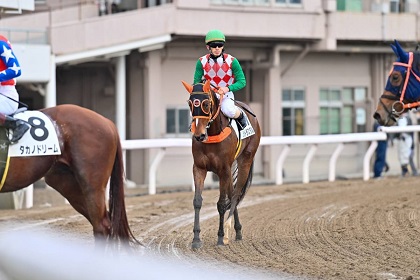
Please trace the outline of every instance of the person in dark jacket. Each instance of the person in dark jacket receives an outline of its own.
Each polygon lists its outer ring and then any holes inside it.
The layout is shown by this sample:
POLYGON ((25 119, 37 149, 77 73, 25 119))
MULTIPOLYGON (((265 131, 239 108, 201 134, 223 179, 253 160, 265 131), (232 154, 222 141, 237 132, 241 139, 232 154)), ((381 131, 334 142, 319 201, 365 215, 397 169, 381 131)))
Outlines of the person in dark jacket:
MULTIPOLYGON (((379 178, 382 176, 382 172, 386 172, 389 170, 389 166, 386 162, 386 154, 387 150, 388 140, 384 140, 382 141, 378 141, 378 145, 376 149, 376 153, 373 169, 374 174, 373 178, 379 178)), ((378 131, 379 125, 380 127, 379 122, 375 121, 373 130, 374 132, 378 131)))

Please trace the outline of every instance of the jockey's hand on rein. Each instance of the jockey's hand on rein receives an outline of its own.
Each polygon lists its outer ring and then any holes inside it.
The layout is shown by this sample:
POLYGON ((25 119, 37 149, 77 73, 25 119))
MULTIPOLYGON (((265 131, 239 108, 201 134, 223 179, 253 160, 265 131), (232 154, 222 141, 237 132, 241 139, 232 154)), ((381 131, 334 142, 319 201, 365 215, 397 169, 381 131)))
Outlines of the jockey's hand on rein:
POLYGON ((220 94, 224 94, 228 92, 229 90, 229 88, 227 87, 221 87, 218 89, 218 93, 220 94))

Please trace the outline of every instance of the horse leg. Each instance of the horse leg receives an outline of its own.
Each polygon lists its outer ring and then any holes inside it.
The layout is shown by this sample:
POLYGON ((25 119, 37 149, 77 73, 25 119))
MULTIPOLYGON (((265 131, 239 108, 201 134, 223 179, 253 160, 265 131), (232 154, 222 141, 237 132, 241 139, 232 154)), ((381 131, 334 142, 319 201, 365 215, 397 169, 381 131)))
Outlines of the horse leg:
POLYGON ((232 227, 232 217, 229 217, 224 224, 224 232, 223 243, 224 245, 228 245, 229 243, 230 231, 231 233, 232 227))
POLYGON ((217 245, 227 245, 229 242, 229 237, 228 233, 231 226, 231 219, 226 220, 227 229, 227 233, 225 238, 224 223, 225 225, 224 217, 229 205, 231 201, 233 190, 231 172, 230 168, 223 168, 223 173, 219 175, 220 184, 219 182, 220 195, 217 203, 217 207, 219 214, 219 221, 218 240, 217 245))
POLYGON ((90 222, 93 227, 94 236, 96 241, 104 241, 110 234, 111 224, 107 214, 105 200, 105 187, 100 191, 91 189, 89 190, 83 189, 74 175, 72 171, 70 171, 68 167, 64 165, 56 165, 49 171, 45 177, 46 183, 55 189, 68 200, 75 210, 81 214, 90 222))
POLYGON ((234 228, 236 233, 236 237, 235 240, 242 240, 242 225, 240 224, 238 212, 237 208, 235 208, 234 213, 234 228))
POLYGON ((192 249, 197 249, 202 247, 202 243, 200 239, 200 231, 201 233, 199 217, 203 199, 202 196, 202 192, 204 188, 204 181, 207 174, 207 170, 198 168, 194 164, 193 169, 193 175, 194 179, 195 191, 193 202, 194 209, 195 213, 194 220, 194 225, 193 229, 194 237, 192 243, 192 249))

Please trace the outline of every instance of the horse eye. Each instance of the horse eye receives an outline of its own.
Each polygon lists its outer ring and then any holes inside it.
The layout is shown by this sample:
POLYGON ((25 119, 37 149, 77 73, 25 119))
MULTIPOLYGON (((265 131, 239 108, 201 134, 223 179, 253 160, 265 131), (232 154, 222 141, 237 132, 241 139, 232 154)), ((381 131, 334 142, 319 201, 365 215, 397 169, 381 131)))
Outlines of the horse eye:
POLYGON ((391 73, 390 78, 390 83, 394 86, 399 86, 401 84, 402 80, 402 74, 396 71, 395 71, 391 73))
POLYGON ((204 100, 202 103, 202 107, 201 107, 204 113, 209 114, 210 110, 210 101, 208 100, 204 100))

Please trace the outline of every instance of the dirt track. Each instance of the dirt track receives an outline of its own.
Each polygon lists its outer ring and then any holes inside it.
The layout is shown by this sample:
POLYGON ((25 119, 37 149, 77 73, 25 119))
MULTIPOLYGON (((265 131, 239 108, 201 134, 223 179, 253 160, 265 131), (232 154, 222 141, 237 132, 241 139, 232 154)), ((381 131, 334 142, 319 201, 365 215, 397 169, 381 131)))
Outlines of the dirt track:
MULTIPOLYGON (((191 250, 193 218, 192 192, 183 192, 160 194, 153 196, 136 196, 139 190, 128 189, 126 202, 129 220, 134 234, 156 254, 175 257, 192 264, 198 259, 212 263, 220 261, 229 266, 238 266, 250 271, 263 269, 268 276, 288 274, 310 279, 420 279, 420 178, 388 178, 364 182, 359 180, 302 184, 291 184, 279 186, 252 186, 239 209, 240 217, 243 228, 243 241, 233 241, 227 246, 216 246, 218 221, 216 206, 218 190, 208 190, 204 192, 204 203, 201 213, 201 233, 203 248, 196 252, 191 250)), ((35 227, 46 224, 57 231, 77 233, 82 239, 92 241, 90 224, 69 206, 64 204, 62 198, 52 190, 35 190, 35 209, 18 211, 0 210, 0 231, 5 231, 11 223, 18 221, 32 223, 35 227)))

